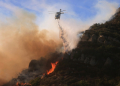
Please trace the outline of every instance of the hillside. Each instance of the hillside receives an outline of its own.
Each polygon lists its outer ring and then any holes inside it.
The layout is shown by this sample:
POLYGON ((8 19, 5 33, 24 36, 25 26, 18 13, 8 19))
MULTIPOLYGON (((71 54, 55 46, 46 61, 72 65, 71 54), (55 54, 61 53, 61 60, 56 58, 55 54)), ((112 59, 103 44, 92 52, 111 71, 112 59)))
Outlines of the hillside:
MULTIPOLYGON (((50 56, 54 56, 53 57, 51 60, 47 60, 41 59, 38 61, 31 61, 28 71, 37 71, 40 67, 41 64, 49 63, 52 61, 53 62, 60 60, 59 61, 55 69, 52 73, 48 75, 46 74, 41 77, 40 73, 29 82, 32 86, 120 86, 120 8, 119 8, 115 15, 108 21, 103 24, 97 24, 97 23, 91 26, 90 29, 89 29, 84 32, 82 37, 81 37, 76 49, 73 49, 70 55, 69 56, 66 52, 64 55, 59 53, 56 53, 50 56), (55 57, 63 57, 63 59, 58 58, 56 59, 55 57), (39 63, 39 68, 38 66, 39 63)), ((48 65, 50 64, 47 64, 45 67, 44 71, 45 71, 51 68, 48 65)), ((7 84, 3 86, 8 86, 7 84)))
POLYGON ((120 80, 120 8, 119 8, 116 14, 112 17, 110 21, 108 21, 103 24, 93 24, 88 31, 87 29, 81 38, 80 42, 78 44, 77 48, 73 50, 72 51, 70 55, 65 54, 63 60, 59 61, 54 72, 48 75, 47 75, 43 78, 42 79, 38 77, 30 82, 33 86, 115 86, 119 84, 120 80))

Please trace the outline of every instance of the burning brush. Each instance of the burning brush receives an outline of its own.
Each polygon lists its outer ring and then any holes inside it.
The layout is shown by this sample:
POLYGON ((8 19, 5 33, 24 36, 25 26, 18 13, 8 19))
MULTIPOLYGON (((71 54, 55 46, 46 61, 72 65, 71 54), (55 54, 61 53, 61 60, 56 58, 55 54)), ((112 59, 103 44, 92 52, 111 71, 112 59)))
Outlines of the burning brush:
MULTIPOLYGON (((52 68, 48 71, 47 71, 47 75, 48 75, 54 71, 58 62, 57 60, 55 63, 51 63, 52 68)), ((43 75, 41 78, 41 79, 45 77, 44 76, 46 75, 44 72, 43 75)))
POLYGON ((48 71, 47 70, 47 75, 48 75, 53 72, 56 67, 56 66, 58 62, 58 61, 54 63, 51 63, 52 68, 48 71))
POLYGON ((31 84, 27 83, 20 83, 16 82, 18 83, 14 86, 33 86, 31 84))

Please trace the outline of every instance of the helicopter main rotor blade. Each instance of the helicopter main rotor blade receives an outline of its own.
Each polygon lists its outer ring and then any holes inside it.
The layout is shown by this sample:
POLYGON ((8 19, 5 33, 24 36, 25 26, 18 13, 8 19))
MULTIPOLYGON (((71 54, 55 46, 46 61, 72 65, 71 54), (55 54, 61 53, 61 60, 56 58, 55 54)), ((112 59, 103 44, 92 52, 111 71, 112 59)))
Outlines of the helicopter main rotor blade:
POLYGON ((55 12, 48 12, 50 13, 54 13, 55 15, 55 12))
POLYGON ((61 14, 64 14, 64 12, 61 12, 61 14))

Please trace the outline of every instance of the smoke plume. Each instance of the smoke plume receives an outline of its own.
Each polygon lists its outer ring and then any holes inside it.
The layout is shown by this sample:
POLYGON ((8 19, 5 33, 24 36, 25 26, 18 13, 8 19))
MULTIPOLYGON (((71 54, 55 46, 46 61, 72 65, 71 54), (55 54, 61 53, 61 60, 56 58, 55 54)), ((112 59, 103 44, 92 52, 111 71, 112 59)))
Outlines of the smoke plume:
MULTIPOLYGON (((92 6, 90 7, 93 7, 92 11, 95 10, 95 12, 94 16, 91 17, 89 14, 87 15, 89 18, 85 20, 82 20, 79 15, 79 14, 74 11, 71 5, 67 4, 60 3, 56 3, 52 5, 50 5, 44 2, 45 8, 43 6, 43 15, 42 20, 40 20, 39 26, 40 26, 46 29, 50 29, 48 28, 51 27, 53 28, 50 30, 54 31, 59 34, 58 27, 54 18, 54 14, 48 14, 48 11, 51 11, 58 12, 58 11, 60 8, 64 10, 65 8, 66 12, 66 13, 62 15, 61 16, 60 20, 60 24, 62 27, 64 32, 64 36, 67 41, 69 44, 70 50, 73 50, 71 49, 76 48, 77 44, 79 41, 79 32, 89 29, 90 26, 96 23, 104 23, 110 19, 112 15, 114 15, 118 7, 118 3, 114 2, 110 2, 107 0, 97 0, 95 4, 92 6)), ((79 8, 76 10, 80 10, 79 8)), ((31 9, 30 6, 29 9, 31 9)), ((81 12, 82 14, 82 9, 81 12)), ((37 8, 37 4, 36 6, 37 8)), ((37 10, 39 10, 37 9, 35 9, 37 10)), ((38 7, 39 8, 39 5, 38 7)), ((39 20, 39 17, 38 18, 39 20)))
MULTIPOLYGON (((66 35, 67 36, 65 36, 67 40, 69 43, 70 49, 76 48, 76 46, 79 40, 79 35, 78 37, 79 32, 84 31, 88 29, 89 29, 89 27, 96 23, 106 23, 104 22, 109 21, 110 18, 115 14, 118 7, 118 3, 113 2, 109 2, 106 0, 100 0, 100 1, 98 0, 96 4, 94 5, 94 9, 92 10, 96 10, 96 12, 95 16, 92 17, 88 17, 90 18, 86 20, 82 20, 82 19, 78 17, 78 14, 74 13, 75 17, 75 18, 70 17, 72 16, 68 16, 70 13, 73 14, 71 13, 75 11, 70 12, 72 11, 69 9, 65 9, 68 11, 68 15, 67 13, 64 15, 62 21, 61 19, 61 24, 66 35)), ((87 15, 89 16, 89 14, 87 15)))
POLYGON ((35 23, 35 15, 24 11, 21 11, 22 14, 20 15, 19 13, 19 17, 15 15, 15 16, 11 18, 7 18, 7 21, 1 21, 0 24, 1 25, 0 28, 0 79, 2 80, 9 81, 12 77, 16 77, 18 73, 20 73, 23 69, 28 68, 28 66, 29 62, 33 59, 38 59, 43 56, 43 57, 50 53, 52 53, 56 51, 59 51, 59 47, 61 46, 60 40, 56 38, 56 34, 53 33, 46 30, 39 30, 37 25, 35 23))

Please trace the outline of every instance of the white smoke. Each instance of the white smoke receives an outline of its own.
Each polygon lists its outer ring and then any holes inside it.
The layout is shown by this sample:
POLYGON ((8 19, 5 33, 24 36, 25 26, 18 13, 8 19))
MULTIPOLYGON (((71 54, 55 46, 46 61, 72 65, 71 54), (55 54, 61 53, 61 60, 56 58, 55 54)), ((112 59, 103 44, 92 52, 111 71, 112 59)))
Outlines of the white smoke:
MULTIPOLYGON (((47 29, 48 31, 56 33, 55 34, 57 39, 59 39, 59 31, 58 27, 54 18, 54 14, 49 14, 48 11, 54 11, 54 13, 58 11, 60 8, 67 11, 68 12, 61 16, 61 24, 64 30, 65 35, 64 36, 69 44, 70 49, 72 49, 76 47, 79 40, 78 33, 82 31, 86 30, 92 25, 95 23, 103 23, 108 20, 109 20, 111 16, 115 13, 117 8, 118 8, 119 4, 115 2, 116 1, 111 2, 107 0, 97 0, 93 6, 91 6, 95 9, 91 10, 97 13, 92 17, 88 15, 89 17, 90 18, 83 21, 80 17, 78 12, 77 14, 73 9, 72 5, 68 3, 61 2, 57 3, 58 2, 51 2, 55 4, 53 4, 47 3, 47 0, 40 0, 42 1, 36 0, 26 0, 24 1, 19 1, 21 2, 14 1, 16 4, 16 2, 22 6, 22 8, 14 5, 9 2, 6 3, 2 1, 0 1, 0 6, 4 7, 11 11, 15 11, 13 12, 18 15, 22 14, 18 11, 20 10, 25 9, 33 10, 31 11, 39 13, 35 15, 37 15, 37 21, 36 21, 41 31, 41 27, 43 29, 47 29)), ((0 19, 3 20, 2 16, 0 19)), ((76 10, 80 10, 79 8, 76 10)), ((88 11, 87 9, 86 11, 88 11)))
MULTIPOLYGON (((118 3, 113 2, 109 2, 106 0, 101 0, 97 2, 94 7, 96 11, 97 12, 95 16, 91 17, 88 19, 84 21, 80 19, 76 19, 71 17, 70 18, 66 17, 69 15, 65 14, 64 13, 64 17, 62 14, 62 18, 64 19, 60 20, 61 22, 62 27, 65 27, 63 28, 65 33, 66 33, 66 36, 65 36, 67 40, 69 43, 70 49, 72 49, 76 48, 78 41, 79 43, 80 38, 78 36, 79 32, 84 31, 88 29, 89 29, 90 26, 96 23, 105 23, 107 21, 115 14, 118 7, 118 3)), ((69 13, 69 10, 68 11, 69 13)), ((89 17, 89 14, 88 15, 89 17)))

